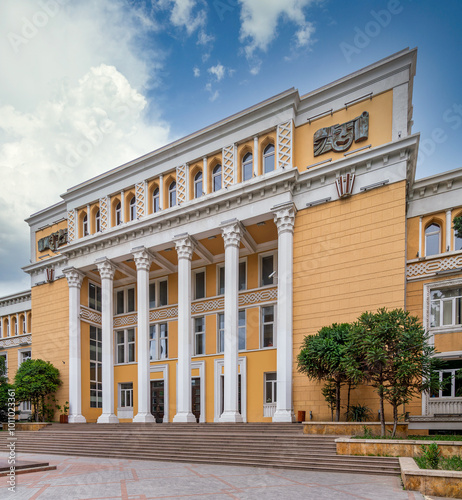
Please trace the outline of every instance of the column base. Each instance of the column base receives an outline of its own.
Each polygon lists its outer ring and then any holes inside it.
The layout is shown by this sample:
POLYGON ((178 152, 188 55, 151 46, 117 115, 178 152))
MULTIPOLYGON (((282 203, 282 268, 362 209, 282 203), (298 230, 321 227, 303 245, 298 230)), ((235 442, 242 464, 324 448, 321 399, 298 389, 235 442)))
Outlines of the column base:
POLYGON ((288 422, 290 423, 295 422, 295 415, 293 411, 291 410, 276 410, 276 411, 272 418, 272 422, 288 422))
POLYGON ((175 423, 196 423, 196 418, 192 413, 188 413, 184 412, 185 413, 178 413, 174 416, 173 421, 175 423))
POLYGON ((86 423, 86 420, 84 416, 80 414, 75 414, 77 415, 69 415, 68 419, 68 423, 86 423))
POLYGON ((104 413, 97 419, 97 423, 119 423, 119 419, 113 414, 104 414, 104 413))
POLYGON ((150 413, 138 413, 133 419, 133 423, 155 423, 155 419, 153 415, 150 413))
POLYGON ((243 421, 242 415, 239 412, 235 411, 226 411, 221 414, 221 415, 219 419, 219 422, 226 423, 242 423, 243 421))

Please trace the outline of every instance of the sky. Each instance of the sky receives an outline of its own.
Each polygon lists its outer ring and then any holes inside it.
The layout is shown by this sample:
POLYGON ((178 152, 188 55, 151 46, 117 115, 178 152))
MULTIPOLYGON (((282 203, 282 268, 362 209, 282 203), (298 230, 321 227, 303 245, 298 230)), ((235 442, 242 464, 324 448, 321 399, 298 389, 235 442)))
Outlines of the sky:
POLYGON ((421 132, 417 179, 462 166, 457 150, 462 138, 462 98, 460 94, 462 51, 462 1, 435 2, 430 0, 360 0, 354 1, 324 0, 0 0, 0 297, 30 288, 29 277, 20 269, 29 263, 29 227, 23 220, 33 213, 60 201, 60 195, 72 186, 295 86, 302 95, 403 49, 418 47, 417 70, 414 82, 414 132, 421 132))

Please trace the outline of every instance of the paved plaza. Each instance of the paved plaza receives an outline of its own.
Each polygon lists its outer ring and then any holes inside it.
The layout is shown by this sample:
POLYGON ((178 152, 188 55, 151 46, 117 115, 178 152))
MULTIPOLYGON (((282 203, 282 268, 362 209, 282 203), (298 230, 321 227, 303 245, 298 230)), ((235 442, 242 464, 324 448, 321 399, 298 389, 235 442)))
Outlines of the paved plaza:
MULTIPOLYGON (((367 475, 227 466, 188 464, 81 457, 71 457, 52 455, 21 454, 20 459, 45 461, 57 466, 57 470, 16 475, 16 492, 8 492, 7 477, 0 477, 0 499, 5 500, 144 500, 166 498, 221 500, 228 499, 294 499, 339 500, 347 499, 378 500, 428 500, 436 497, 426 497, 417 492, 403 491, 399 477, 387 477, 367 475)), ((0 458, 6 458, 6 454, 0 454, 0 458)))

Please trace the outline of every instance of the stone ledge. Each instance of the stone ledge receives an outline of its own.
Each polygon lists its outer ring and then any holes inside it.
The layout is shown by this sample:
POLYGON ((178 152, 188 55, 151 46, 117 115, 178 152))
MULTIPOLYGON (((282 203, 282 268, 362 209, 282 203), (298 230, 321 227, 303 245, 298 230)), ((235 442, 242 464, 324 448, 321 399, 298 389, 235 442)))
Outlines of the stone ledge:
MULTIPOLYGON (((320 422, 303 422, 304 428, 304 434, 327 435, 346 435, 350 436, 356 434, 363 434, 365 426, 369 428, 373 435, 380 435, 381 431, 381 426, 380 422, 320 422)), ((396 434, 399 437, 406 437, 407 435, 408 423, 398 423, 396 434)), ((392 431, 393 427, 393 422, 386 422, 386 431, 392 431)))
MULTIPOLYGON (((14 431, 37 431, 42 429, 43 428, 51 425, 51 423, 44 423, 38 422, 40 423, 29 422, 25 423, 15 422, 14 429, 14 431)), ((10 430, 8 426, 10 424, 6 423, 2 423, 2 427, 3 431, 6 431, 10 430)))
POLYGON ((420 469, 413 458, 407 457, 401 457, 399 460, 403 484, 406 490, 411 490, 418 491, 425 495, 431 495, 454 498, 462 498, 462 472, 456 471, 446 471, 438 470, 420 469))

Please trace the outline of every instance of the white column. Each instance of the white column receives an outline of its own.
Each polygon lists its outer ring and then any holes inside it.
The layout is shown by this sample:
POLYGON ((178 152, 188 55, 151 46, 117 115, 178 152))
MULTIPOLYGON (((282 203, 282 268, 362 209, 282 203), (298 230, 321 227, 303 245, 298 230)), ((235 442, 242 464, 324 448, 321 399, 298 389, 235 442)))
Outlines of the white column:
POLYGON ((423 218, 424 217, 420 216, 419 223, 419 258, 421 258, 423 257, 422 246, 422 242, 423 236, 422 232, 423 226, 423 218))
MULTIPOLYGON (((253 169, 253 173, 254 177, 258 177, 258 173, 259 153, 259 142, 258 137, 254 137, 254 156, 253 169)), ((263 170, 263 166, 262 164, 262 168, 263 170)))
POLYGON ((453 239, 452 236, 452 209, 450 209, 446 211, 446 251, 450 251, 453 249, 452 244, 453 239))
POLYGON ((149 386, 150 376, 149 369, 150 361, 149 338, 149 271, 151 262, 149 254, 144 247, 139 247, 132 250, 137 270, 137 301, 138 309, 137 313, 138 321, 137 335, 138 391, 138 414, 134 417, 133 422, 156 422, 149 409, 149 386))
POLYGON ((103 405, 102 412, 96 423, 117 423, 118 419, 114 413, 114 348, 113 319, 113 279, 115 271, 115 266, 108 260, 104 258, 96 261, 97 266, 101 277, 102 285, 102 401, 103 405))
POLYGON ((177 412, 173 419, 173 422, 196 422, 195 416, 192 413, 191 390, 191 356, 192 352, 191 311, 191 262, 195 244, 188 234, 177 235, 174 240, 178 256, 178 353, 177 386, 177 412))
POLYGON ((208 168, 207 157, 204 157, 203 160, 203 190, 205 194, 208 194, 208 168))
POLYGON ((87 419, 82 415, 81 404, 81 339, 80 316, 80 291, 83 278, 83 274, 73 268, 62 270, 67 279, 69 288, 69 417, 68 419, 69 423, 85 423, 87 419))
POLYGON ((220 418, 220 422, 243 422, 242 417, 238 410, 238 287, 239 265, 239 253, 241 233, 241 227, 239 221, 235 219, 221 224, 222 234, 224 240, 225 252, 225 309, 224 314, 225 318, 224 339, 224 411, 220 418))
POLYGON ((274 219, 278 229, 278 290, 276 335, 277 349, 277 402, 276 411, 273 417, 273 422, 295 422, 292 399, 293 340, 293 235, 296 209, 294 203, 290 202, 273 208, 274 219))
POLYGON ((164 181, 163 174, 160 174, 159 179, 159 205, 161 211, 164 207, 164 181))

